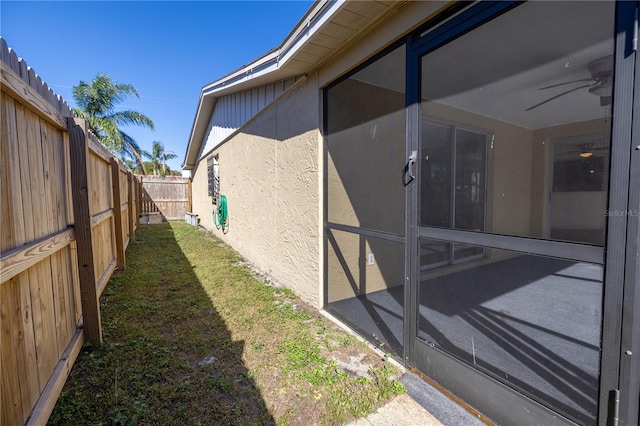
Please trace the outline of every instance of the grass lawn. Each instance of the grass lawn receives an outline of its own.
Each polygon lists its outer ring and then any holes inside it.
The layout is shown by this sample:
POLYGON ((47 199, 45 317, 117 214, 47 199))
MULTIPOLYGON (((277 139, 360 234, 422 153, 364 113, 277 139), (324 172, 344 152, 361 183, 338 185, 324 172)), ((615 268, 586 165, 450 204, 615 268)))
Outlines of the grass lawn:
POLYGON ((340 424, 369 413, 405 389, 397 380, 400 372, 353 337, 343 332, 312 309, 308 308, 289 290, 266 285, 257 279, 239 255, 212 236, 183 223, 142 226, 127 250, 127 269, 112 278, 101 298, 101 307, 104 343, 101 347, 86 346, 76 362, 49 421, 53 425, 167 425, 340 424))

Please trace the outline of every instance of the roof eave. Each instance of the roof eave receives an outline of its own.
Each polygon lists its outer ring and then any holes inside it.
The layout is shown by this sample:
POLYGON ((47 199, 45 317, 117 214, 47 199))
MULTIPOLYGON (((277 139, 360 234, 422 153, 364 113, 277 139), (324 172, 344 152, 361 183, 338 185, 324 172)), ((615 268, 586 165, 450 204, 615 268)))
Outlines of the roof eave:
POLYGON ((320 34, 322 28, 339 14, 341 9, 347 4, 348 0, 320 0, 311 7, 285 39, 279 47, 268 52, 252 62, 203 87, 201 93, 182 168, 186 170, 193 170, 198 160, 198 156, 209 122, 210 117, 218 97, 250 87, 254 87, 260 84, 266 84, 297 75, 304 74, 320 65, 326 58, 318 59, 316 63, 307 62, 301 65, 300 61, 294 66, 296 54, 300 52, 304 46, 320 34))

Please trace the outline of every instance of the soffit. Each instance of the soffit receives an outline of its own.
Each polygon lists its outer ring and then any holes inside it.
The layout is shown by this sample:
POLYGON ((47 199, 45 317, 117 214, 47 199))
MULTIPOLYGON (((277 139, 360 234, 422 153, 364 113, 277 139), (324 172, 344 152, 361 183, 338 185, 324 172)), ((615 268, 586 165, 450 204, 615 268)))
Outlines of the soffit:
POLYGON ((182 168, 192 169, 195 165, 216 100, 220 96, 307 73, 326 61, 339 50, 390 12, 402 6, 405 2, 342 0, 322 0, 315 3, 304 16, 281 45, 249 64, 203 87, 187 147, 182 168))

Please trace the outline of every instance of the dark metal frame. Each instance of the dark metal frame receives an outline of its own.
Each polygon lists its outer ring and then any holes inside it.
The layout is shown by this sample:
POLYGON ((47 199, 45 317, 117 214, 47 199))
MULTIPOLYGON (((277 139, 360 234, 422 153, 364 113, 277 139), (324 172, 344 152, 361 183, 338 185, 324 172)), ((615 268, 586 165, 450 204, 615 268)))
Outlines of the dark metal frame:
MULTIPOLYGON (((633 79, 635 52, 628 48, 634 31, 635 2, 618 2, 616 17, 616 76, 613 109, 609 211, 629 211, 629 215, 609 217, 607 252, 601 247, 551 241, 436 228, 418 227, 417 231, 408 226, 408 251, 416 245, 417 237, 424 237, 554 256, 602 264, 606 263, 603 319, 599 424, 604 425, 617 409, 610 404, 611 395, 621 395, 620 419, 637 423, 638 399, 638 363, 631 360, 635 350, 621 347, 621 329, 630 347, 639 344, 630 338, 639 329, 638 318, 633 318, 634 309, 640 304, 635 290, 638 280, 638 219, 630 205, 638 205, 637 191, 630 191, 630 168, 633 79), (627 300, 625 325, 619 308, 627 300), (624 376, 618 372, 626 366, 629 373, 624 376), (627 233, 632 237, 627 241, 627 233)), ((494 407, 502 405, 505 416, 496 420, 507 423, 536 422, 547 424, 571 422, 533 401, 524 400, 514 391, 488 377, 474 377, 472 370, 439 350, 411 341, 410 362, 425 371, 447 388, 463 396, 467 401, 480 407, 488 402, 494 407), (514 408, 518 405, 527 407, 527 411, 520 412, 514 408)), ((408 84, 408 107, 411 112, 408 125, 409 151, 416 148, 418 138, 420 78, 420 58, 463 34, 505 12, 518 4, 494 3, 475 6, 412 44, 408 84)), ((415 313, 406 326, 408 340, 417 335, 415 313)), ((416 218, 417 193, 415 187, 408 201, 414 207, 406 213, 416 218)), ((412 287, 411 296, 416 300, 418 290, 412 287)), ((411 276, 415 277, 415 268, 408 268, 411 276)), ((409 301, 406 310, 416 310, 409 301)), ((416 254, 408 253, 408 259, 414 259, 416 254)))
MULTIPOLYGON (((329 90, 386 55, 405 44, 405 39, 399 39, 391 44, 381 51, 353 69, 330 83, 322 89, 322 104, 321 108, 322 112, 322 133, 323 137, 322 141, 323 165, 323 197, 322 201, 323 205, 323 211, 322 215, 323 225, 323 307, 327 308, 328 302, 328 243, 327 245, 328 231, 333 229, 360 235, 368 236, 390 241, 405 243, 405 235, 397 234, 389 232, 374 230, 330 222, 328 219, 328 196, 327 192, 328 184, 328 150, 326 144, 326 137, 328 133, 327 113, 327 99, 329 90)), ((343 320, 348 323, 348 320, 341 318, 343 320)))
MULTIPOLYGON (((415 307, 418 294, 418 238, 423 237, 577 260, 605 265, 600 389, 598 425, 638 424, 640 399, 640 305, 640 105, 634 108, 634 97, 640 104, 640 57, 637 52, 638 1, 617 1, 616 6, 615 43, 615 83, 612 106, 613 110, 608 210, 627 214, 609 216, 607 223, 607 248, 533 238, 498 235, 469 231, 418 227, 416 216, 418 203, 417 180, 409 182, 405 194, 405 235, 399 235, 327 222, 327 148, 323 146, 324 180, 323 184, 324 256, 324 303, 326 307, 328 294, 327 267, 328 252, 326 230, 332 229, 405 243, 405 281, 404 362, 420 369, 446 388, 478 408, 489 404, 494 412, 504 412, 503 417, 493 419, 502 423, 574 424, 548 408, 532 400, 523 398, 522 394, 437 349, 426 346, 417 340, 417 315, 415 307)), ((323 132, 326 136, 327 90, 405 42, 407 51, 406 112, 406 157, 419 150, 420 58, 522 3, 514 1, 473 3, 458 2, 436 17, 352 71, 336 80, 323 89, 323 132)))
POLYGON ((607 239, 608 251, 605 280, 604 330, 609 332, 603 336, 603 347, 601 371, 602 376, 600 398, 601 414, 598 424, 605 425, 606 419, 612 419, 611 424, 635 425, 639 423, 640 383, 640 342, 637 337, 640 333, 640 293, 640 261, 639 257, 640 241, 639 219, 640 211, 640 113, 640 61, 637 50, 638 36, 638 11, 640 1, 621 1, 617 3, 616 24, 616 46, 615 61, 616 79, 613 97, 613 110, 614 116, 612 142, 616 142, 612 147, 610 171, 611 175, 609 211, 628 212, 622 216, 610 215, 607 239), (619 394, 619 408, 615 403, 615 394, 619 394), (606 407, 606 417, 603 412, 606 407))

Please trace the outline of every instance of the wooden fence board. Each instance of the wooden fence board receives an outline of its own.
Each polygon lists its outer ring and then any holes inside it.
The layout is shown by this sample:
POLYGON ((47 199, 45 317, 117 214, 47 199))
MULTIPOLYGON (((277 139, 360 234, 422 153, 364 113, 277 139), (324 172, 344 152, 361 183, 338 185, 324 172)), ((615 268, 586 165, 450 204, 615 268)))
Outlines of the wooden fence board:
POLYGON ((21 190, 23 194, 22 200, 22 204, 20 212, 24 219, 25 241, 16 244, 21 244, 27 241, 32 241, 36 239, 34 227, 35 221, 32 208, 34 195, 31 193, 34 185, 31 178, 31 167, 29 161, 33 154, 32 152, 33 148, 31 143, 33 132, 32 127, 28 122, 28 111, 20 105, 16 107, 16 119, 18 128, 17 149, 19 153, 21 179, 20 180, 22 188, 21 190))
POLYGON ((93 258, 94 270, 96 281, 106 269, 116 255, 114 224, 114 217, 113 215, 107 220, 103 221, 92 229, 93 258))
MULTIPOLYGON (((21 394, 25 408, 31 407, 38 398, 40 391, 40 370, 38 367, 38 352, 34 316, 34 312, 39 310, 38 306, 33 306, 31 294, 31 284, 28 270, 15 277, 16 289, 18 291, 20 318, 15 318, 21 322, 13 325, 22 333, 23 340, 16 349, 22 358, 23 357, 24 365, 18 364, 18 370, 21 382, 21 394)), ((25 415, 29 414, 25 409, 25 415)))
POLYGON ((39 120, 40 128, 40 156, 42 163, 42 173, 38 173, 42 175, 44 198, 43 210, 40 214, 45 216, 47 233, 49 236, 57 231, 58 213, 56 206, 56 200, 58 194, 54 170, 56 167, 53 163, 53 133, 44 121, 39 120))
MULTIPOLYGON (((57 131, 47 124, 44 120, 40 120, 40 137, 43 168, 43 185, 45 197, 43 211, 46 215, 48 233, 54 233, 60 229, 61 206, 59 202, 61 189, 60 184, 60 174, 56 172, 61 169, 60 165, 55 163, 55 147, 57 131)), ((49 256, 49 276, 51 280, 51 291, 52 303, 49 307, 50 314, 54 319, 53 324, 56 352, 55 359, 59 359, 66 346, 70 336, 64 312, 65 308, 64 286, 61 282, 60 259, 59 253, 57 251, 49 256)), ((50 93, 50 98, 53 99, 50 93)))
POLYGON ((42 380, 39 369, 33 367, 37 366, 37 354, 36 339, 33 321, 33 314, 34 308, 32 304, 29 276, 29 272, 25 272, 18 275, 14 281, 16 283, 19 294, 20 302, 19 306, 20 312, 19 320, 20 324, 16 325, 23 334, 23 339, 22 346, 17 348, 24 360, 24 365, 20 364, 18 369, 21 382, 21 393, 24 405, 30 408, 37 399, 41 389, 40 384, 42 380))
POLYGON ((88 160, 89 180, 91 183, 89 190, 90 198, 90 213, 93 215, 99 212, 102 212, 113 207, 112 200, 111 175, 110 163, 106 161, 96 152, 89 150, 88 160))
MULTIPOLYGON (((47 346, 51 338, 46 333, 53 334, 50 327, 46 326, 46 321, 52 320, 43 309, 47 301, 46 273, 43 259, 32 266, 19 277, 17 290, 19 311, 22 315, 14 320, 13 324, 24 338, 14 345, 18 355, 17 374, 21 381, 29 385, 21 388, 22 404, 26 414, 35 401, 31 389, 37 382, 39 392, 43 386, 43 382, 53 367, 56 359, 50 359, 56 351, 47 346)), ((22 204, 19 208, 19 216, 15 216, 13 220, 22 220, 24 224, 24 234, 22 242, 16 241, 16 245, 35 240, 47 231, 42 215, 34 214, 42 211, 42 179, 38 172, 42 167, 38 150, 39 134, 39 118, 30 110, 20 105, 16 107, 16 120, 18 135, 14 142, 18 144, 16 150, 19 154, 20 186, 22 204)))
POLYGON ((9 138, 10 166, 12 173, 12 186, 16 189, 13 193, 12 206, 12 215, 11 226, 13 227, 14 235, 13 247, 16 247, 34 239, 33 236, 28 234, 26 223, 32 223, 32 211, 23 211, 23 205, 29 197, 28 193, 29 171, 28 157, 26 154, 26 144, 25 140, 26 130, 23 108, 19 105, 15 105, 15 129, 6 129, 10 131, 15 130, 15 134, 9 138), (21 143, 24 144, 21 150, 21 143))
POLYGON ((82 314, 81 292, 80 288, 79 267, 79 259, 77 253, 77 244, 74 239, 69 246, 69 255, 71 262, 71 266, 73 283, 73 296, 75 304, 75 308, 76 316, 75 314, 74 324, 79 324, 81 320, 82 314))
POLYGON ((52 233, 67 228, 68 224, 66 216, 66 207, 64 202, 65 184, 64 174, 63 159, 60 152, 62 145, 62 139, 61 132, 42 120, 41 124, 43 139, 43 147, 44 171, 45 183, 47 190, 49 210, 51 214, 50 218, 51 222, 50 229, 52 233))
MULTIPOLYGON (((0 349, 3 365, 1 383, 3 390, 0 394, 2 409, 0 420, 1 424, 14 425, 24 424, 25 419, 23 408, 23 396, 21 392, 21 384, 18 375, 18 361, 21 343, 18 337, 20 326, 20 302, 18 284, 12 281, 9 285, 0 286, 0 310, 2 314, 0 328, 3 344, 0 349)), ((26 398, 25 404, 28 404, 28 398, 26 398)))
POLYGON ((28 414, 28 409, 39 393, 39 373, 37 369, 29 368, 31 362, 36 361, 34 333, 30 323, 23 320, 31 313, 31 304, 28 273, 26 272, 22 275, 14 278, 9 285, 9 299, 13 309, 9 318, 12 327, 11 336, 8 340, 9 346, 13 352, 14 361, 12 365, 16 376, 19 381, 19 387, 14 389, 15 394, 11 396, 16 399, 20 398, 23 411, 21 415, 24 419, 28 414))
POLYGON ((0 258, 0 282, 4 282, 8 280, 56 252, 69 244, 74 237, 74 233, 72 229, 68 229, 47 238, 36 241, 10 251, 3 252, 0 258))
POLYGON ((83 121, 71 118, 70 108, 28 65, 6 46, 6 42, 0 36, 0 213, 3 223, 0 244, 0 424, 45 424, 85 338, 101 343, 102 339, 98 298, 116 268, 116 261, 125 261, 124 247, 116 254, 116 238, 120 238, 124 246, 133 240, 139 221, 141 184, 124 165, 116 161, 117 168, 112 169, 112 155, 87 129, 83 121), (116 218, 122 223, 119 231, 114 230, 116 218), (113 196, 117 191, 120 199, 114 203, 113 196))
POLYGON ((135 241, 135 226, 134 215, 136 211, 135 196, 134 186, 135 180, 131 172, 127 173, 127 187, 128 185, 127 193, 128 215, 129 241, 130 242, 135 241))
POLYGON ((181 220, 185 218, 185 213, 191 210, 189 182, 188 178, 174 177, 146 176, 142 176, 142 213, 158 212, 167 220, 181 220))
POLYGON ((110 208, 107 210, 93 215, 91 219, 91 226, 93 227, 97 226, 103 222, 104 221, 111 218, 114 214, 113 209, 110 208))
MULTIPOLYGON (((55 322, 53 294, 53 286, 51 274, 51 260, 46 258, 29 269, 34 269, 35 280, 31 278, 32 305, 38 308, 40 316, 38 322, 34 322, 36 339, 36 346, 39 350, 38 365, 41 377, 48 377, 54 369, 58 359, 58 349, 55 322)), ((29 155, 31 194, 31 204, 28 208, 33 211, 33 238, 38 239, 50 234, 50 211, 43 173, 44 167, 42 135, 39 116, 26 109, 28 154, 29 155)))
POLYGON ((111 159, 113 155, 99 140, 93 133, 89 132, 87 137, 88 139, 88 145, 90 153, 95 156, 99 158, 106 163, 109 164, 111 159))
POLYGON ((19 97, 25 99, 25 105, 32 110, 55 125, 62 129, 66 128, 66 121, 64 117, 33 88, 30 84, 26 84, 15 72, 11 71, 5 63, 0 62, 0 69, 1 81, 4 91, 8 93, 13 97, 19 97))
POLYGON ((124 249, 127 247, 130 240, 129 216, 129 208, 128 204, 124 204, 122 210, 122 234, 124 249))
POLYGON ((55 131, 52 142, 53 163, 56 167, 51 172, 55 177, 56 193, 56 207, 58 214, 57 230, 67 229, 72 222, 68 215, 68 204, 67 195, 69 186, 67 181, 66 170, 68 165, 66 162, 64 153, 65 147, 65 132, 55 131))
POLYGON ((50 256, 53 302, 52 309, 55 320, 55 332, 57 348, 57 360, 59 360, 65 348, 70 336, 68 332, 68 325, 66 319, 66 301, 64 291, 64 283, 61 282, 61 275, 60 254, 57 252, 50 256))
POLYGON ((43 301, 41 297, 39 284, 41 277, 41 265, 37 264, 26 272, 26 283, 30 297, 31 314, 35 346, 35 351, 37 355, 35 368, 36 366, 40 383, 40 390, 44 387, 43 378, 47 378, 48 368, 50 361, 45 359, 45 356, 51 356, 50 350, 44 346, 46 342, 44 334, 43 315, 41 308, 43 305, 43 301))
POLYGON ((117 259, 118 258, 114 257, 105 268, 103 274, 99 279, 96 285, 97 290, 97 294, 100 296, 104 290, 110 278, 116 269, 117 263, 117 259))
POLYGON ((71 244, 59 252, 60 256, 61 268, 62 276, 61 280, 64 285, 64 291, 67 309, 66 312, 66 319, 68 326, 68 332, 73 334, 76 324, 78 323, 79 317, 77 317, 77 307, 74 301, 78 300, 75 295, 76 283, 74 279, 74 272, 72 267, 72 263, 74 260, 71 256, 71 244))
POLYGON ((60 393, 76 359, 84 343, 84 339, 82 331, 78 330, 73 335, 67 347, 61 357, 62 362, 57 365, 42 393, 42 397, 37 402, 26 425, 45 425, 56 403, 57 397, 60 393))
POLYGON ((111 158, 112 184, 114 212, 115 241, 117 264, 117 268, 121 270, 125 268, 124 247, 123 227, 122 218, 122 197, 121 199, 122 188, 120 176, 120 169, 117 159, 111 158))
POLYGON ((57 263, 57 275, 54 280, 57 285, 57 315, 60 323, 59 348, 68 342, 75 330, 76 321, 74 322, 75 313, 72 298, 72 281, 69 272, 70 269, 69 264, 70 260, 68 257, 69 246, 66 246, 52 257, 57 263))
POLYGON ((138 211, 137 209, 136 224, 136 228, 140 226, 140 217, 143 210, 142 209, 142 184, 141 179, 135 178, 138 182, 136 191, 137 205, 138 211))
POLYGON ((18 223, 14 218, 14 210, 17 205, 21 205, 21 190, 14 190, 15 183, 20 181, 17 177, 18 171, 17 166, 18 162, 16 149, 11 141, 15 140, 17 133, 15 118, 14 100, 8 96, 2 98, 1 103, 2 111, 0 119, 0 124, 3 130, 0 133, 0 163, 2 167, 0 170, 0 213, 4 219, 3 230, 0 234, 0 251, 3 252, 13 249, 16 245, 17 234, 18 232, 17 228, 22 226, 22 222, 18 223))

